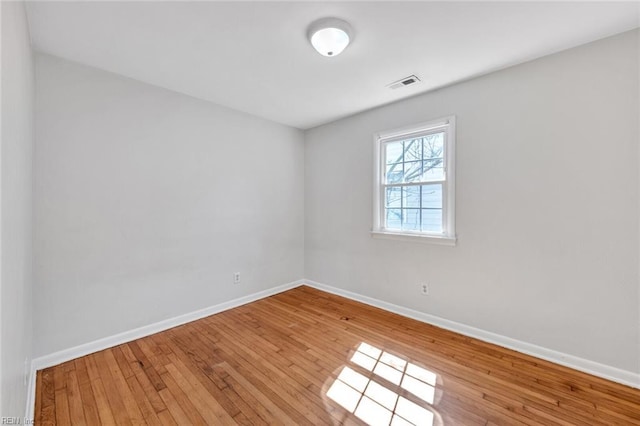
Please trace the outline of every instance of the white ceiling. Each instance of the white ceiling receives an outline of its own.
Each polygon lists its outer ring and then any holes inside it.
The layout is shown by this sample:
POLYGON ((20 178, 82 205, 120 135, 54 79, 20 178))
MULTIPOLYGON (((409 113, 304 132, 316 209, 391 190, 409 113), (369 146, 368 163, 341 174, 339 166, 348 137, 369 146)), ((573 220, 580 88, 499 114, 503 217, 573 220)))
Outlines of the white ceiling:
POLYGON ((37 50, 96 67, 292 126, 305 129, 393 101, 634 28, 639 25, 639 3, 585 2, 551 3, 521 2, 440 2, 278 2, 33 2, 28 5, 28 15, 33 43, 37 50), (306 39, 306 28, 312 21, 325 16, 335 16, 349 21, 355 30, 355 40, 339 57, 327 58, 316 53, 306 39), (421 84, 396 90, 388 89, 386 84, 415 73, 423 80, 421 84))

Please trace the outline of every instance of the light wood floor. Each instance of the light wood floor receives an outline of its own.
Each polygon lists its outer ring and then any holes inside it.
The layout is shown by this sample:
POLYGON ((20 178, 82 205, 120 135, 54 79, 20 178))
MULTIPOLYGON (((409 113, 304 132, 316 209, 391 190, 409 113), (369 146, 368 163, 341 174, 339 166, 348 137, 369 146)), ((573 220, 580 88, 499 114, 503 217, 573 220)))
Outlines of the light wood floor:
POLYGON ((124 424, 175 425, 277 424, 285 425, 358 424, 384 424, 469 425, 640 425, 640 391, 588 375, 307 287, 299 288, 157 334, 52 367, 37 373, 36 424, 124 424))

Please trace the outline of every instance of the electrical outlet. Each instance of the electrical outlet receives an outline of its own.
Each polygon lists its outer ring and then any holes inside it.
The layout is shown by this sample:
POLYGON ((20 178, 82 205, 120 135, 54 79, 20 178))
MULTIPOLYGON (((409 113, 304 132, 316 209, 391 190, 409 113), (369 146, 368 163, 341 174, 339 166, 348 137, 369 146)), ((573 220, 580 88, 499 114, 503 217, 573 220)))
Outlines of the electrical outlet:
POLYGON ((421 293, 424 295, 429 295, 429 288, 428 284, 424 283, 422 284, 421 285, 421 293))
POLYGON ((234 275, 234 284, 239 284, 240 282, 240 272, 235 272, 234 275))

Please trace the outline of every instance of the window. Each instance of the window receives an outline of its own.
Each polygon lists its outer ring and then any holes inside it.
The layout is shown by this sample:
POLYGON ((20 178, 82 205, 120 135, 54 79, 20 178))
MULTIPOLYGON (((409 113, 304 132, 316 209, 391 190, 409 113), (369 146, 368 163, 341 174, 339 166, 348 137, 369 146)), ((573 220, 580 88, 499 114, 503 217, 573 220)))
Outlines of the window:
POLYGON ((427 241, 453 245, 455 241, 454 187, 455 129, 455 116, 402 129, 377 134, 375 138, 374 223, 372 235, 376 237, 395 238, 407 238, 422 237, 422 241, 427 241))

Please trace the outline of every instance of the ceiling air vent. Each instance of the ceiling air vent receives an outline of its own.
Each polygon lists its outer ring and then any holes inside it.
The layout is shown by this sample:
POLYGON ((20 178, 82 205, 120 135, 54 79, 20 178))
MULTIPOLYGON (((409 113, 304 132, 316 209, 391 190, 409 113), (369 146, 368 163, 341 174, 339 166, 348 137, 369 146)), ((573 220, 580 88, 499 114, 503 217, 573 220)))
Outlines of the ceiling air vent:
POLYGON ((415 84, 420 82, 420 80, 417 76, 413 75, 404 78, 400 80, 394 82, 386 86, 392 89, 396 89, 407 86, 415 84))

